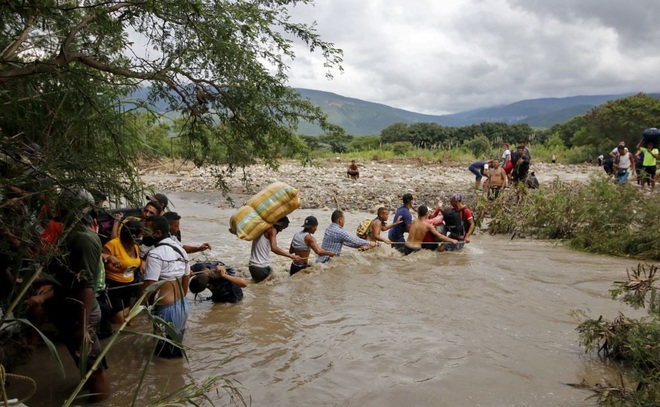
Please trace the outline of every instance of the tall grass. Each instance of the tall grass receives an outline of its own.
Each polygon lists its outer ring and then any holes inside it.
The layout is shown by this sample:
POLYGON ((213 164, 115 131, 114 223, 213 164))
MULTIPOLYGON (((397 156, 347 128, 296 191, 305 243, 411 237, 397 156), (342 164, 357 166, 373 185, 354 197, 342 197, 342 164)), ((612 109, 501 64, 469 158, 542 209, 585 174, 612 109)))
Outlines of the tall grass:
POLYGON ((391 149, 384 148, 382 149, 375 149, 360 151, 354 151, 343 153, 334 153, 329 150, 314 150, 313 154, 313 158, 322 159, 340 157, 346 160, 354 159, 358 161, 375 161, 386 160, 409 159, 418 159, 431 162, 442 162, 446 161, 457 162, 470 162, 475 160, 474 155, 466 149, 460 148, 450 150, 414 148, 398 154, 391 149))

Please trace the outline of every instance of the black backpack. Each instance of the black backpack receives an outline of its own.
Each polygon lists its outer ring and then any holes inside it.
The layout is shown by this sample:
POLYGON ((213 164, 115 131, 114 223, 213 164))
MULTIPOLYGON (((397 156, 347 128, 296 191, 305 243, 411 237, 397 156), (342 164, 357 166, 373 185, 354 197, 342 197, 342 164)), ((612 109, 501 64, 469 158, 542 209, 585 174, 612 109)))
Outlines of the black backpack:
MULTIPOLYGON (((211 300, 217 303, 237 303, 243 299, 243 293, 242 288, 224 279, 212 279, 210 281, 210 285, 209 289, 212 293, 211 300)), ((206 268, 214 270, 216 265, 220 265, 224 267, 228 275, 235 276, 239 275, 236 269, 226 266, 222 261, 213 261, 209 262, 202 262, 191 266, 191 272, 199 272, 206 268)))
POLYGON ((466 231, 469 230, 469 222, 466 220, 461 220, 462 212, 467 208, 463 208, 459 211, 455 210, 453 209, 447 209, 443 211, 443 221, 445 225, 447 231, 453 236, 457 237, 464 236, 466 231))

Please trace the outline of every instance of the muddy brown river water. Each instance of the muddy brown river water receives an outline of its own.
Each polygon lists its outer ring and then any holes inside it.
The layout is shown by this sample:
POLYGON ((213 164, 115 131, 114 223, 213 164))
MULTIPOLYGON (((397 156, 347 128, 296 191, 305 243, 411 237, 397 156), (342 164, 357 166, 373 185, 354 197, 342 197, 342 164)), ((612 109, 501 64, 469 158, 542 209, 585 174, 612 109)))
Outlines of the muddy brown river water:
MULTIPOLYGON (((156 398, 167 384, 174 386, 213 375, 223 375, 240 383, 242 394, 254 406, 595 406, 589 392, 565 385, 586 379, 593 383, 616 376, 615 368, 588 354, 579 346, 572 310, 586 310, 594 316, 616 317, 618 310, 634 316, 632 311, 609 298, 608 291, 613 281, 622 279, 627 268, 638 264, 633 260, 579 253, 549 242, 480 234, 461 252, 439 254, 423 251, 404 258, 388 247, 361 252, 345 247, 340 257, 289 278, 289 260, 272 255, 276 276, 264 283, 246 288, 244 302, 233 305, 192 302, 185 340, 190 361, 154 360, 137 405, 144 405, 156 398)), ((212 252, 193 256, 198 259, 217 258, 244 271, 246 277, 250 244, 227 233, 230 211, 215 208, 221 199, 216 193, 172 193, 171 198, 181 216, 184 243, 212 243, 212 252)), ((147 347, 130 337, 115 347, 109 358, 114 393, 107 405, 127 406, 137 383, 147 347)), ((58 405, 75 381, 75 372, 63 381, 53 363, 42 351, 28 370, 39 382, 39 393, 28 405, 58 405)), ((306 216, 314 213, 321 221, 316 237, 320 241, 330 220, 330 211, 299 210, 290 215, 291 226, 279 235, 280 246, 286 247, 306 216)), ((346 227, 351 233, 367 213, 347 213, 346 227)), ((222 391, 208 395, 220 405, 229 405, 229 397, 222 391)))

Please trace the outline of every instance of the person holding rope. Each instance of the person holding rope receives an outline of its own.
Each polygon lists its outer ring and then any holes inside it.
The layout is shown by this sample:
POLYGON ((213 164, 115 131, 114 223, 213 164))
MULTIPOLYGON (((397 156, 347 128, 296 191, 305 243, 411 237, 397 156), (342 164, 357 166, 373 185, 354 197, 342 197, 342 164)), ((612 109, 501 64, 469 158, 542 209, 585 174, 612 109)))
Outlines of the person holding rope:
POLYGON ((127 218, 120 226, 119 237, 112 239, 105 244, 102 253, 106 274, 106 283, 112 311, 111 322, 117 324, 123 323, 129 310, 132 305, 132 301, 139 289, 136 284, 136 273, 143 265, 137 240, 142 237, 144 226, 142 222, 136 219, 127 218))
MULTIPOLYGON (((344 215, 341 210, 335 210, 331 216, 331 225, 326 228, 321 246, 322 250, 334 252, 336 256, 339 256, 344 245, 358 249, 365 250, 376 247, 376 243, 362 239, 350 234, 343 229, 345 221, 344 215)), ((324 255, 317 257, 316 262, 319 263, 324 263, 330 260, 330 255, 324 255)))
POLYGON ((297 255, 301 257, 300 261, 293 261, 290 268, 290 275, 292 276, 298 272, 308 267, 308 260, 312 249, 316 254, 318 256, 325 256, 334 257, 336 253, 332 251, 326 250, 319 247, 315 238, 313 235, 318 229, 318 221, 316 217, 312 216, 308 216, 305 220, 302 226, 303 230, 295 234, 293 238, 289 249, 289 253, 297 255))
POLYGON ((403 205, 398 208, 393 218, 398 221, 400 220, 403 222, 391 228, 388 233, 388 237, 391 242, 392 247, 403 253, 406 239, 405 240, 404 234, 409 232, 412 222, 412 215, 410 211, 413 205, 413 194, 407 193, 402 196, 403 205))
POLYGON ((301 257, 295 254, 289 253, 285 250, 279 247, 277 241, 277 234, 287 228, 289 224, 289 218, 284 216, 276 222, 256 239, 252 241, 252 246, 249 264, 249 270, 253 280, 256 283, 263 281, 271 275, 273 271, 270 265, 270 254, 271 252, 284 257, 287 257, 295 261, 302 261, 301 257))
MULTIPOLYGON (((147 254, 145 260, 146 264, 143 278, 142 291, 146 290, 149 286, 158 282, 164 281, 157 292, 145 300, 155 305, 152 313, 171 325, 176 332, 179 340, 183 341, 189 308, 186 298, 190 277, 190 268, 188 264, 188 255, 178 241, 170 237, 168 220, 162 216, 154 216, 149 219, 148 226, 155 243, 153 248, 147 254)), ((155 352, 157 356, 168 358, 180 358, 184 356, 181 348, 165 341, 159 340, 155 352)), ((175 339, 164 333, 160 333, 170 339, 175 339)))

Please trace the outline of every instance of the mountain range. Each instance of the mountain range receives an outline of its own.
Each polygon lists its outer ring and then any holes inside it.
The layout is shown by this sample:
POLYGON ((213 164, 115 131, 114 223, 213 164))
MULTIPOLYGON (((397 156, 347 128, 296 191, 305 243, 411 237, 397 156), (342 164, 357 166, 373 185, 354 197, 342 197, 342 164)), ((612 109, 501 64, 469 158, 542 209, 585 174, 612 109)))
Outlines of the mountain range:
MULTIPOLYGON (((608 101, 623 98, 634 94, 578 96, 559 98, 546 98, 523 100, 510 104, 478 109, 447 115, 427 115, 395 108, 382 104, 341 96, 333 93, 315 90, 296 88, 302 97, 323 110, 327 115, 331 123, 341 126, 349 135, 378 135, 385 128, 395 123, 415 123, 419 122, 440 124, 446 126, 463 126, 488 122, 499 122, 511 124, 526 123, 535 128, 548 128, 556 124, 562 123, 587 112, 593 108, 608 101)), ((319 135, 324 133, 319 127, 310 123, 300 123, 298 130, 298 134, 319 135)), ((652 93, 648 96, 660 99, 660 93, 652 93)))

